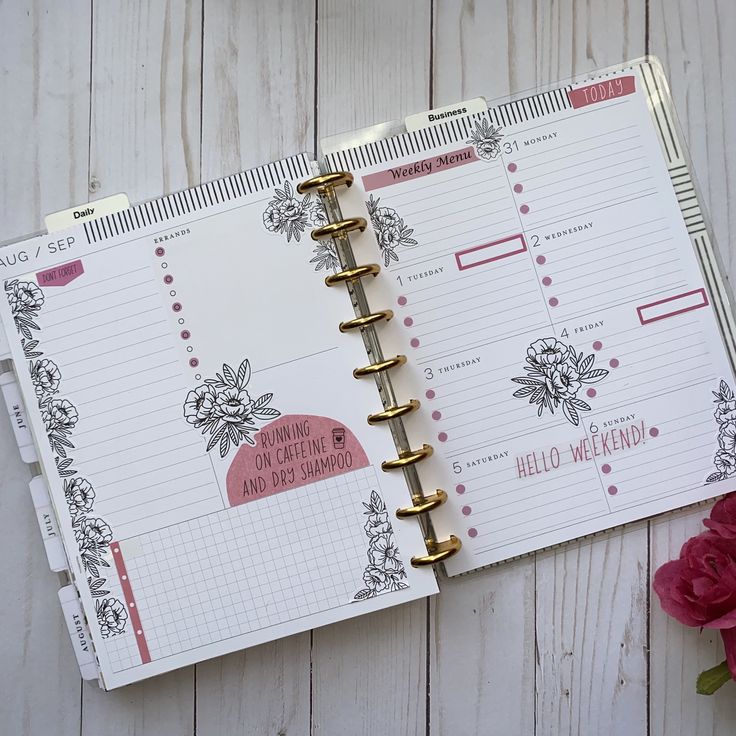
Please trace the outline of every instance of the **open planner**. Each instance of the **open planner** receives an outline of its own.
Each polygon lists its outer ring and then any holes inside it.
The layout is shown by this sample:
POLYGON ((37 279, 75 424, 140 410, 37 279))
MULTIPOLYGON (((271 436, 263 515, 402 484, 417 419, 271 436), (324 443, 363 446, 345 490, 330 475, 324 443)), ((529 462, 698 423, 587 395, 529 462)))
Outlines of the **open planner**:
POLYGON ((736 474, 736 412, 733 317, 660 65, 648 58, 489 107, 479 99, 323 141, 320 160, 301 154, 161 198, 101 214, 96 202, 73 211, 71 224, 0 249, 0 314, 6 335, 0 380, 24 458, 36 471, 30 489, 52 566, 69 577, 59 596, 82 672, 108 689, 252 645, 437 593, 436 565, 456 575, 729 492, 736 474))

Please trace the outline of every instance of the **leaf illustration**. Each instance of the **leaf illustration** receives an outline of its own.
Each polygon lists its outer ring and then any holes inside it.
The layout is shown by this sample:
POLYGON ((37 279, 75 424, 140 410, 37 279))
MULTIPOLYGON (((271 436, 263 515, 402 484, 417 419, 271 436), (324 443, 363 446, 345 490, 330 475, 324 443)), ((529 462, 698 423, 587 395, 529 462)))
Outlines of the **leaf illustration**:
POLYGON ((577 427, 579 423, 579 416, 574 406, 568 401, 564 401, 562 405, 564 414, 569 421, 577 427))
POLYGON ((732 390, 727 383, 723 380, 721 380, 720 387, 721 393, 726 401, 734 399, 734 394, 732 390))
POLYGON ((237 377, 235 373, 229 365, 223 363, 223 373, 226 383, 231 386, 237 387, 237 377))
POLYGON ((602 369, 596 369, 580 375, 580 381, 587 383, 595 383, 601 380, 606 377, 609 373, 609 371, 602 369))
POLYGON ((207 445, 207 452, 214 448, 217 444, 221 440, 223 436, 226 436, 227 428, 226 426, 222 426, 215 431, 214 431, 207 445))
POLYGON ((245 388, 248 384, 250 380, 251 376, 251 370, 249 360, 245 359, 241 364, 238 370, 237 379, 238 385, 240 389, 245 388))
POLYGON ((280 416, 281 412, 275 409, 268 407, 258 409, 254 409, 252 415, 260 419, 265 419, 274 418, 280 416))
POLYGON ((706 478, 705 483, 710 483, 722 480, 725 476, 718 472, 715 472, 711 474, 706 478))
POLYGON ((359 591, 353 596, 353 599, 358 601, 368 599, 374 595, 371 590, 366 588, 359 591))
POLYGON ((592 408, 586 402, 580 399, 576 398, 572 398, 568 400, 571 405, 578 409, 585 411, 588 411, 592 408))
POLYGON ((595 359, 594 355, 590 354, 587 358, 584 358, 579 364, 579 372, 583 374, 591 368, 593 364, 595 359))
POLYGON ((510 379, 514 382, 528 386, 536 386, 543 385, 543 381, 524 377, 518 377, 510 379))
POLYGON ((226 457, 229 449, 230 444, 230 440, 226 431, 222 436, 220 440, 219 450, 221 458, 226 457))
POLYGON ((513 397, 518 398, 523 398, 532 394, 539 390, 531 386, 525 386, 518 389, 513 393, 513 397))

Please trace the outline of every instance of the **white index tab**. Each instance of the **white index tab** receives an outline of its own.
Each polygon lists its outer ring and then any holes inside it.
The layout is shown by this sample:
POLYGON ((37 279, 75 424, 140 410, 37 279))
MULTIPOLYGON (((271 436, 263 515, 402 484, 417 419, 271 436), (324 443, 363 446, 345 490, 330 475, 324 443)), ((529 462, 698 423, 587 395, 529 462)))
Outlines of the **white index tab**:
POLYGON ((67 561, 55 512, 51 504, 50 496, 47 484, 43 476, 37 476, 31 479, 29 486, 48 560, 51 570, 57 572, 68 569, 67 561))
POLYGON ((485 98, 478 97, 457 103, 414 114, 406 117, 405 122, 406 130, 409 132, 441 123, 453 118, 464 116, 486 111, 488 108, 485 98))
POLYGON ((0 374, 0 391, 3 396, 22 460, 26 463, 38 462, 38 458, 29 424, 28 417, 21 395, 19 386, 13 370, 0 374))
POLYGON ((46 215, 44 219, 48 233, 52 233, 72 226, 80 222, 84 222, 121 211, 130 207, 129 200, 125 193, 119 193, 104 198, 46 215))
POLYGON ((58 592, 59 599, 62 607, 64 617, 70 636, 75 654, 79 665, 82 678, 86 680, 93 680, 98 678, 98 669, 89 630, 76 589, 72 584, 61 588, 58 592))

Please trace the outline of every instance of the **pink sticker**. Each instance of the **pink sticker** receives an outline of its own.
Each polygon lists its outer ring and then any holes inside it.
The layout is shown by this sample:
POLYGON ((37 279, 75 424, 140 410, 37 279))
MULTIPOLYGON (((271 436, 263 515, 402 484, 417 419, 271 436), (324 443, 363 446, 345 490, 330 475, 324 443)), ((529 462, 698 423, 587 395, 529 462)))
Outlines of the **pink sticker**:
POLYGON ((83 265, 81 260, 77 260, 36 273, 36 278, 39 285, 44 287, 65 286, 80 276, 84 273, 83 265))
POLYGON ((571 105, 575 109, 606 101, 631 94, 635 93, 635 79, 633 75, 614 78, 568 91, 568 95, 571 105))
POLYGON ((394 184, 419 178, 481 160, 477 156, 472 145, 467 147, 429 158, 405 164, 361 177, 365 191, 370 191, 394 184))
POLYGON ((227 472, 227 494, 232 507, 306 485, 328 478, 352 472, 369 466, 368 457, 353 433, 343 425, 331 418, 309 415, 285 415, 263 427, 255 436, 256 446, 243 445, 236 454, 227 472))

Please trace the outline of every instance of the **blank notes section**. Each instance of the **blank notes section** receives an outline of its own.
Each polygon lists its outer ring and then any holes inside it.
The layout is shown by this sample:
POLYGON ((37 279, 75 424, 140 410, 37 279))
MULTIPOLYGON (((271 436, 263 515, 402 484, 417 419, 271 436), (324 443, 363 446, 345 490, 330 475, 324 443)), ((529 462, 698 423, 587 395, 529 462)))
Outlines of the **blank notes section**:
POLYGON ((167 523, 199 515, 223 506, 210 463, 199 440, 182 418, 181 396, 186 394, 186 384, 177 350, 152 269, 132 252, 119 248, 84 258, 85 275, 66 286, 45 289, 46 299, 43 343, 46 355, 57 363, 61 372, 64 395, 74 404, 79 415, 69 451, 80 473, 94 479, 95 512, 109 523, 119 539, 167 523))

